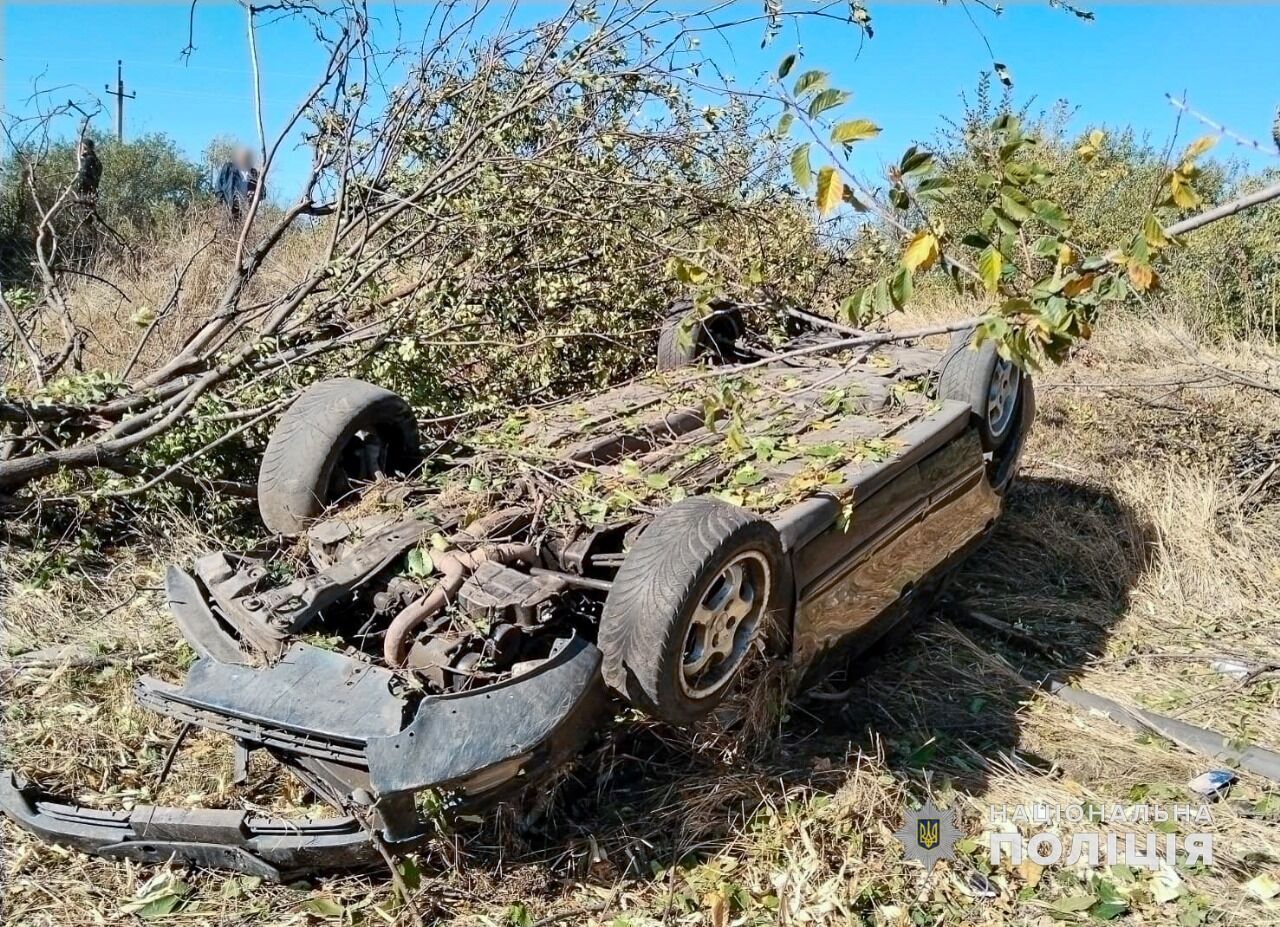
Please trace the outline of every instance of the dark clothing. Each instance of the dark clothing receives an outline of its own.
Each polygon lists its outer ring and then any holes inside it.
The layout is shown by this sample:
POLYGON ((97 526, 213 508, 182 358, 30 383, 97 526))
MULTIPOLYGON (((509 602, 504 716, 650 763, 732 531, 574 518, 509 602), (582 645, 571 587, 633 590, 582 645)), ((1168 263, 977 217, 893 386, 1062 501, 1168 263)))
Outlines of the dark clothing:
POLYGON ((256 192, 259 180, 259 170, 253 167, 243 170, 231 162, 226 162, 220 170, 215 182, 215 194, 218 200, 229 209, 232 217, 238 219, 244 206, 251 201, 256 192))
POLYGON ((74 188, 77 194, 88 199, 96 199, 102 174, 102 164, 95 151, 87 149, 80 152, 78 159, 78 167, 74 182, 74 188))

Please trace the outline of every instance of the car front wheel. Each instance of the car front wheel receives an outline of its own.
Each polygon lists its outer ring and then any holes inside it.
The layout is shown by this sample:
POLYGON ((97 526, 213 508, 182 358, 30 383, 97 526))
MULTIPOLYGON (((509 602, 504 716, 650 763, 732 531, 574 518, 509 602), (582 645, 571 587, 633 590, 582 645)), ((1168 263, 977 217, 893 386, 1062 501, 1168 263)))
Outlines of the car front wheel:
POLYGON ((640 537, 623 562, 605 604, 598 635, 606 683, 635 706, 664 721, 681 724, 704 718, 721 702, 754 654, 760 652, 780 614, 786 588, 785 563, 777 532, 767 520, 713 497, 685 499, 660 513, 640 537))

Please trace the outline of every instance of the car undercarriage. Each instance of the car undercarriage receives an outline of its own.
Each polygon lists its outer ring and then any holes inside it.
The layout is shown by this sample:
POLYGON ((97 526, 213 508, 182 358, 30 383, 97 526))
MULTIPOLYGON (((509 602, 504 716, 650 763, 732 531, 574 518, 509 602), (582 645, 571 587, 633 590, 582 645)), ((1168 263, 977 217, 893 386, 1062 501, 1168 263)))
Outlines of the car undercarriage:
POLYGON ((776 660, 795 690, 835 656, 872 645, 978 543, 996 521, 1034 412, 1030 382, 993 355, 971 349, 967 332, 947 355, 908 344, 861 351, 821 350, 823 336, 810 333, 788 344, 782 360, 736 350, 724 369, 682 365, 596 395, 526 410, 391 466, 418 438, 397 397, 356 380, 328 381, 303 394, 279 426, 264 459, 259 503, 269 528, 296 540, 249 553, 215 552, 168 571, 165 582, 170 612, 197 657, 181 684, 143 675, 135 685, 138 704, 178 722, 231 737, 242 770, 250 751, 266 751, 341 816, 300 822, 227 811, 143 808, 107 813, 59 800, 13 773, 0 777, 0 808, 18 824, 48 839, 101 855, 236 869, 276 880, 319 869, 363 866, 433 835, 423 803, 455 815, 493 805, 564 767, 625 703, 672 724, 706 719, 750 660, 776 660), (295 476, 316 460, 315 445, 326 459, 299 494, 295 476), (986 364, 974 399, 948 394, 972 388, 976 364, 986 364))

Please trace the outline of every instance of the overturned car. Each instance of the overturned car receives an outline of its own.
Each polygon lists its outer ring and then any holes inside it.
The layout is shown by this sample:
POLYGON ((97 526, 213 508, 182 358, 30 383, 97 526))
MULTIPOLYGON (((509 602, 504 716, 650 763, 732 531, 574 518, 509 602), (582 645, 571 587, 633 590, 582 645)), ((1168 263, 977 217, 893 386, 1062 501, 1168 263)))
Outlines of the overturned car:
POLYGON ((1035 411, 1031 382, 989 342, 976 347, 962 330, 944 353, 904 344, 866 345, 812 328, 769 350, 750 341, 737 307, 720 303, 691 326, 682 309, 661 332, 657 374, 591 396, 522 410, 495 425, 448 438, 424 455, 411 408, 395 394, 353 378, 320 382, 301 393, 278 422, 260 465, 259 508, 272 533, 297 539, 290 555, 212 554, 166 574, 169 607, 197 657, 181 686, 143 676, 135 689, 141 705, 179 721, 233 737, 241 765, 251 750, 265 750, 339 812, 333 819, 297 821, 230 811, 141 807, 113 813, 62 802, 9 772, 0 777, 0 809, 17 824, 47 839, 105 856, 230 868, 273 879, 373 862, 382 850, 406 850, 432 833, 424 804, 459 811, 481 808, 539 781, 572 759, 622 704, 677 726, 707 720, 754 661, 776 661, 794 689, 819 677, 832 658, 863 651, 903 620, 988 533, 999 515, 1035 411))

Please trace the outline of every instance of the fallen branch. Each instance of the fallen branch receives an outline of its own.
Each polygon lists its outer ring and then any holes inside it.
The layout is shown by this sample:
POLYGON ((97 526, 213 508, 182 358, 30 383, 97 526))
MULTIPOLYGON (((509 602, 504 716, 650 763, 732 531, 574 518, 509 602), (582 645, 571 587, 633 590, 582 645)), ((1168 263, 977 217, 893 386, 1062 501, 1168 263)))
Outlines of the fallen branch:
POLYGON ((898 332, 881 332, 805 346, 791 350, 770 355, 759 360, 740 364, 713 368, 691 376, 684 377, 680 382, 689 382, 719 376, 730 376, 751 369, 797 357, 831 353, 851 348, 905 341, 975 328, 981 321, 981 317, 972 317, 957 321, 923 328, 898 332))

